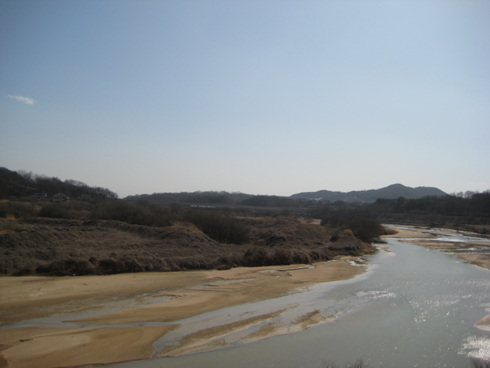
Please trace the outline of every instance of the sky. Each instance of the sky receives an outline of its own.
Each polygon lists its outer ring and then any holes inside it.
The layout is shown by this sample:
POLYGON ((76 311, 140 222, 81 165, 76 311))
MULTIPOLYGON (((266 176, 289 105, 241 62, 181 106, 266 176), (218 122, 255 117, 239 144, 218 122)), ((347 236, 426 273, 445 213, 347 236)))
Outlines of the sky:
POLYGON ((409 186, 435 186, 448 193, 490 190, 490 0, 371 1, 249 0, 0 0, 0 167, 47 176, 81 181, 89 185, 108 188, 121 196, 163 192, 222 191, 278 195, 325 189, 343 191, 381 188, 397 182, 409 186))

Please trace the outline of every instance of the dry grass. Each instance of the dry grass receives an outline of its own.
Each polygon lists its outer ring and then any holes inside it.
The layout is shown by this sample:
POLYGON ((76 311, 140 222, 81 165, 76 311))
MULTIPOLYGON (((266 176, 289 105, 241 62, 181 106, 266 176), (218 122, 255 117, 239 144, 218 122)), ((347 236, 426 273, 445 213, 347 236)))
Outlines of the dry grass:
MULTIPOLYGON (((356 239, 350 231, 336 233, 323 226, 302 223, 294 218, 238 218, 226 220, 225 225, 232 224, 240 229, 249 228, 249 241, 243 244, 229 244, 214 240, 193 222, 176 221, 168 226, 161 227, 140 225, 110 220, 81 220, 37 217, 26 220, 18 219, 0 219, 0 274, 11 275, 41 274, 46 275, 94 275, 139 272, 174 271, 205 269, 227 269, 239 266, 253 266, 280 265, 328 260, 340 255, 360 255, 373 252, 373 247, 356 239)), ((223 216, 215 218, 221 222, 223 216)))

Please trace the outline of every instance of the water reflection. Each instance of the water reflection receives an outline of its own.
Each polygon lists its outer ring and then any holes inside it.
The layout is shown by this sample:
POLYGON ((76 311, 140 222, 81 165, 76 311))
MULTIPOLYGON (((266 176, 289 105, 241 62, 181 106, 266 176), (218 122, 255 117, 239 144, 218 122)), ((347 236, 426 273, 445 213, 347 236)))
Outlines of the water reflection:
MULTIPOLYGON (((189 328, 214 318, 232 321, 234 316, 246 313, 251 317, 282 311, 271 320, 265 320, 256 325, 245 326, 240 332, 227 340, 225 349, 175 358, 166 358, 115 366, 120 367, 284 367, 322 367, 326 361, 333 361, 340 364, 360 358, 375 367, 471 367, 471 358, 478 358, 490 362, 490 332, 476 328, 474 324, 486 315, 485 309, 490 307, 490 271, 466 264, 455 256, 391 239, 387 245, 391 253, 380 252, 369 258, 371 268, 366 274, 352 280, 318 285, 305 292, 271 300, 239 306, 196 317, 183 324, 189 328), (269 323, 281 326, 289 333, 295 329, 287 330, 302 316, 316 311, 323 317, 316 320, 319 324, 302 331, 245 344, 244 337, 252 335, 269 323)), ((165 337, 156 344, 157 350, 161 350, 178 336, 174 335, 165 337)))

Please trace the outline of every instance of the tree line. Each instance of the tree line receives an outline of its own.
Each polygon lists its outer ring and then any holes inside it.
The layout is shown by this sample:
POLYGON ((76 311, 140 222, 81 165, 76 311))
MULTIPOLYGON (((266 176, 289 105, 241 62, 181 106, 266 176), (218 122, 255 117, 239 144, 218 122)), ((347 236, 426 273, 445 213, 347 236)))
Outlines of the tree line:
POLYGON ((114 199, 118 198, 118 195, 108 189, 100 187, 92 187, 82 182, 74 180, 61 180, 55 177, 49 177, 41 175, 36 175, 30 172, 17 172, 11 171, 5 168, 0 168, 0 198, 6 199, 21 198, 52 198, 59 194, 64 198, 83 198, 87 200, 114 199))
POLYGON ((376 220, 382 223, 393 223, 419 225, 435 227, 448 226, 446 227, 462 228, 483 233, 487 233, 490 225, 490 191, 480 193, 474 192, 469 195, 451 195, 434 197, 430 196, 417 199, 409 199, 402 197, 395 199, 378 199, 375 203, 359 205, 340 202, 326 204, 319 204, 310 210, 310 217, 322 219, 335 217, 339 218, 354 217, 376 220))

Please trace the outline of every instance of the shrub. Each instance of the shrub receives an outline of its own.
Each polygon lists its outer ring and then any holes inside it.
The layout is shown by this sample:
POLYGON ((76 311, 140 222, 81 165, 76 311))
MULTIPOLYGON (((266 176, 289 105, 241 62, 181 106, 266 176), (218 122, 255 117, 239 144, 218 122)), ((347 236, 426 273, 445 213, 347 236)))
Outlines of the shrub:
POLYGON ((111 220, 115 220, 132 224, 151 226, 168 226, 171 222, 167 211, 164 207, 141 201, 135 204, 130 203, 120 200, 114 201, 105 201, 99 205, 95 213, 95 217, 99 219, 111 220))
POLYGON ((103 259, 98 261, 97 266, 97 273, 100 274, 108 274, 106 275, 122 273, 124 272, 124 265, 117 261, 113 259, 103 259))
MULTIPOLYGON (((363 241, 367 243, 371 243, 384 233, 384 229, 377 221, 365 218, 352 216, 344 217, 329 216, 322 219, 321 225, 327 225, 343 230, 347 229, 351 230, 356 237, 363 241)), ((335 241, 339 239, 337 235, 332 236, 331 241, 335 241)))
POLYGON ((67 219, 71 218, 70 214, 67 208, 66 207, 56 203, 51 203, 53 204, 48 204, 44 206, 38 214, 38 216, 42 217, 55 218, 63 218, 67 219))
POLYGON ((131 260, 129 261, 125 261, 124 264, 124 273, 133 273, 140 272, 144 271, 143 267, 136 261, 135 260, 131 260))
POLYGON ((275 249, 274 253, 272 257, 273 261, 274 264, 279 265, 288 265, 292 263, 293 263, 293 257, 292 253, 290 249, 278 248, 280 249, 275 249))
POLYGON ((243 264, 250 267, 271 265, 271 261, 270 256, 267 250, 263 247, 256 246, 248 249, 245 253, 243 257, 243 264))
POLYGON ((300 250, 296 250, 293 254, 293 260, 292 258, 293 263, 300 264, 310 264, 312 263, 312 259, 310 254, 308 250, 302 249, 298 249, 300 250))
POLYGON ((24 276, 33 274, 34 272, 33 268, 27 266, 25 267, 24 267, 18 271, 13 273, 12 275, 15 276, 24 276))
POLYGON ((93 266, 89 261, 72 259, 65 259, 63 260, 54 260, 51 264, 45 265, 41 265, 36 268, 36 273, 40 274, 44 274, 57 276, 78 275, 88 275, 96 273, 93 266))
POLYGON ((0 203, 0 218, 6 218, 12 216, 16 218, 35 216, 38 211, 35 206, 31 203, 27 202, 23 202, 2 200, 0 203))
POLYGON ((185 221, 191 222, 212 239, 224 243, 243 244, 249 240, 249 228, 234 218, 217 212, 200 210, 189 210, 185 215, 185 221))

